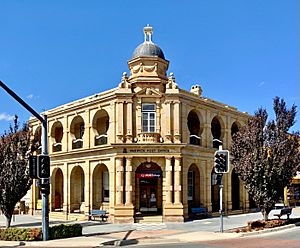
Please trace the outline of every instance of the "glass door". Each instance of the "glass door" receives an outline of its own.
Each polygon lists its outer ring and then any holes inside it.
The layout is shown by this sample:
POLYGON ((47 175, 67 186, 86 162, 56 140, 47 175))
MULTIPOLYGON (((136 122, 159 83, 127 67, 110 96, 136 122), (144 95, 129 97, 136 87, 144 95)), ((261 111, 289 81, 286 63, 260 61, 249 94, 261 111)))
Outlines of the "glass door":
POLYGON ((149 180, 141 180, 140 183, 140 211, 144 213, 152 213, 157 212, 157 180, 151 180, 147 179, 149 180))

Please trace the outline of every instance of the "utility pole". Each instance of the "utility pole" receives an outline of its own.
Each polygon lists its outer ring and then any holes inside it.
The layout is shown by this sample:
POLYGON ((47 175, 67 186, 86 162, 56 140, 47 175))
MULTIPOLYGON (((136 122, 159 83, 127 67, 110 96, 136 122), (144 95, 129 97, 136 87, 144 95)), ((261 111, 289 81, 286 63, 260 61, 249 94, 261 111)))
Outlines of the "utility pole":
MULTIPOLYGON (((0 86, 10 95, 26 109, 42 123, 42 135, 41 139, 42 147, 42 155, 48 156, 48 149, 47 128, 47 115, 43 115, 43 116, 40 115, 34 110, 24 101, 14 92, 1 81, 0 82, 0 86)), ((41 181, 42 205, 42 226, 43 240, 45 241, 49 239, 49 200, 50 186, 50 182, 49 178, 41 178, 40 181, 41 181)))

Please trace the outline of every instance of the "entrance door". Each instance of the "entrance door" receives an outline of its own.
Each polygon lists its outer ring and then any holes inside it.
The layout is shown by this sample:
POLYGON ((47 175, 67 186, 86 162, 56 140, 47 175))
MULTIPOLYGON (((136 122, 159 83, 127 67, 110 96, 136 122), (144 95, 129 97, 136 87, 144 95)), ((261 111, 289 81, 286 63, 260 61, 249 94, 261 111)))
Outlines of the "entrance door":
POLYGON ((157 179, 141 179, 140 182, 140 212, 147 213, 157 213, 158 210, 157 205, 157 179))

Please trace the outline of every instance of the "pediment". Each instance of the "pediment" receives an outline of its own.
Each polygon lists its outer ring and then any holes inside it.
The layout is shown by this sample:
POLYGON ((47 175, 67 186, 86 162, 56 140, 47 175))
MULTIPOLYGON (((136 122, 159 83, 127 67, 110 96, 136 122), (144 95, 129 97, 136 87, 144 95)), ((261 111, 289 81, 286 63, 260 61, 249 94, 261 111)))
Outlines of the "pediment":
POLYGON ((136 93, 136 96, 145 97, 145 96, 148 97, 146 96, 156 97, 160 97, 162 96, 160 92, 155 89, 151 88, 145 88, 141 90, 136 93))

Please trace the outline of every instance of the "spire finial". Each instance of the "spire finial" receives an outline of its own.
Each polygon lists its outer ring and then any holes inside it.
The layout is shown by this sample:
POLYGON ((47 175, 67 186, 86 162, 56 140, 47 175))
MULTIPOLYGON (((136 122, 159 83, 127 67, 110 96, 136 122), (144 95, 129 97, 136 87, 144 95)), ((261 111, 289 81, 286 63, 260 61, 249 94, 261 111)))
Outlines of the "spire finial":
POLYGON ((146 27, 144 27, 144 42, 148 42, 152 43, 152 37, 153 29, 148 23, 146 27))

